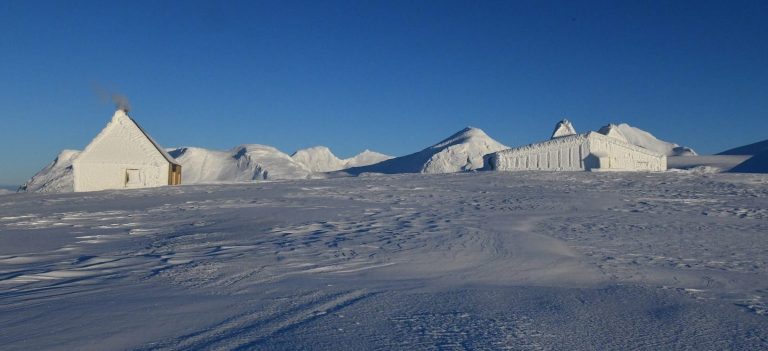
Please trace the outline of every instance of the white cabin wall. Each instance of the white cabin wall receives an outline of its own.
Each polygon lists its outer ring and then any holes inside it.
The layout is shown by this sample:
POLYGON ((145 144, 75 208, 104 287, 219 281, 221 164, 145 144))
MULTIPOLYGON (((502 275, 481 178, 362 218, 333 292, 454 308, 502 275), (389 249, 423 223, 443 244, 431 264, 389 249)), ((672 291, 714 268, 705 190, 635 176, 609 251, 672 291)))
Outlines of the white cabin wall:
POLYGON ((168 185, 169 169, 167 163, 164 167, 137 163, 82 163, 76 168, 78 171, 78 175, 75 179, 74 190, 78 192, 81 191, 96 191, 110 189, 153 187, 168 185), (137 169, 141 174, 141 181, 140 186, 126 186, 126 174, 128 169, 137 169))
POLYGON ((612 170, 639 171, 662 171, 666 170, 666 156, 635 146, 611 137, 596 133, 590 133, 587 145, 588 145, 589 153, 609 159, 610 165, 600 164, 601 169, 612 170))
POLYGON ((560 171, 575 171, 584 170, 584 167, 582 158, 584 146, 586 140, 582 135, 557 138, 538 144, 534 144, 518 148, 505 150, 500 151, 491 155, 488 159, 494 170, 507 171, 539 170, 560 171))

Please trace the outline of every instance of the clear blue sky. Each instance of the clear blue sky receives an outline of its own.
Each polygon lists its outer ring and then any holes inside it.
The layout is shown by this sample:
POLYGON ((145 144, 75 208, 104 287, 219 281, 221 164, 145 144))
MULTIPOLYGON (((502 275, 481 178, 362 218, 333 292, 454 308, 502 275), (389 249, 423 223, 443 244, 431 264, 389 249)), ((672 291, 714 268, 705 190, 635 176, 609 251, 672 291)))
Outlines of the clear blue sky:
POLYGON ((367 148, 396 156, 417 151, 468 125, 480 127, 500 142, 514 146, 546 138, 557 120, 567 116, 579 130, 595 129, 608 122, 626 122, 706 154, 767 138, 765 124, 768 119, 768 1, 607 1, 603 2, 491 1, 239 1, 0 1, 0 184, 19 184, 45 165, 63 148, 81 149, 104 127, 114 107, 99 96, 95 86, 127 95, 132 104, 132 115, 165 147, 190 146, 225 149, 244 143, 270 144, 288 153, 307 146, 325 145, 341 156, 350 156, 367 148))

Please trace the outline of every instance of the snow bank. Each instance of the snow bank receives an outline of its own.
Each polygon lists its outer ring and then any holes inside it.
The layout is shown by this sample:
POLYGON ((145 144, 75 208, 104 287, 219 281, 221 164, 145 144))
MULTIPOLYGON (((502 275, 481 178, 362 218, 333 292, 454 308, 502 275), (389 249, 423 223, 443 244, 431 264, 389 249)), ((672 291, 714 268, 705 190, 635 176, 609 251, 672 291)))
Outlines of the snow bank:
POLYGON ((724 151, 717 155, 756 155, 766 151, 768 151, 768 140, 764 140, 762 141, 738 147, 724 151))
POLYGON ((77 150, 62 150, 50 164, 37 173, 24 184, 21 189, 28 192, 70 192, 74 191, 74 181, 72 167, 72 162, 81 152, 77 150))
POLYGON ((368 166, 350 168, 345 171, 350 174, 357 175, 364 173, 382 173, 386 174, 407 173, 449 173, 483 168, 483 156, 498 151, 509 148, 490 137, 483 131, 477 128, 467 127, 434 145, 415 153, 391 159, 368 166))
POLYGON ((618 129, 630 143, 667 156, 693 156, 697 155, 695 151, 688 147, 684 147, 677 144, 657 139, 655 136, 641 129, 622 123, 617 126, 618 129))
POLYGON ((393 158, 387 155, 367 150, 353 157, 345 159, 341 159, 334 155, 328 147, 322 146, 316 146, 310 148, 302 149, 295 152, 291 157, 297 162, 301 164, 306 168, 313 172, 327 172, 336 171, 348 168, 370 165, 393 158))

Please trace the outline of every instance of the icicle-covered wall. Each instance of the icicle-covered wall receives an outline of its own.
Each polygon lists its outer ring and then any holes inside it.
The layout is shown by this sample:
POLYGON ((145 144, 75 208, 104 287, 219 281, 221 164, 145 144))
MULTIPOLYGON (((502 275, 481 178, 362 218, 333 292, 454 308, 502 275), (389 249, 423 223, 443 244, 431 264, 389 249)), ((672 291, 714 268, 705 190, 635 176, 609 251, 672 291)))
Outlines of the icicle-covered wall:
POLYGON ((597 133, 588 133, 561 137, 543 142, 497 152, 487 156, 486 161, 490 169, 502 171, 542 170, 547 171, 579 171, 588 170, 592 171, 607 170, 638 171, 659 171, 666 170, 666 157, 648 150, 629 144, 621 140, 597 133))

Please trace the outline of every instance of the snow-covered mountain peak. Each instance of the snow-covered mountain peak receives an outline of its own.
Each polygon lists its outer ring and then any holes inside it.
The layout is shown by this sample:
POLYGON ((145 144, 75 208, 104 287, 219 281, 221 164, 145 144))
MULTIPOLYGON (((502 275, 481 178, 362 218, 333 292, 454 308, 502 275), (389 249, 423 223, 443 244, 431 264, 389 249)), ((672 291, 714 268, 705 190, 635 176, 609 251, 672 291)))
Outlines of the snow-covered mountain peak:
POLYGON ((448 146, 472 141, 483 140, 493 140, 481 129, 469 126, 465 128, 432 146, 430 148, 436 149, 443 148, 448 146))

